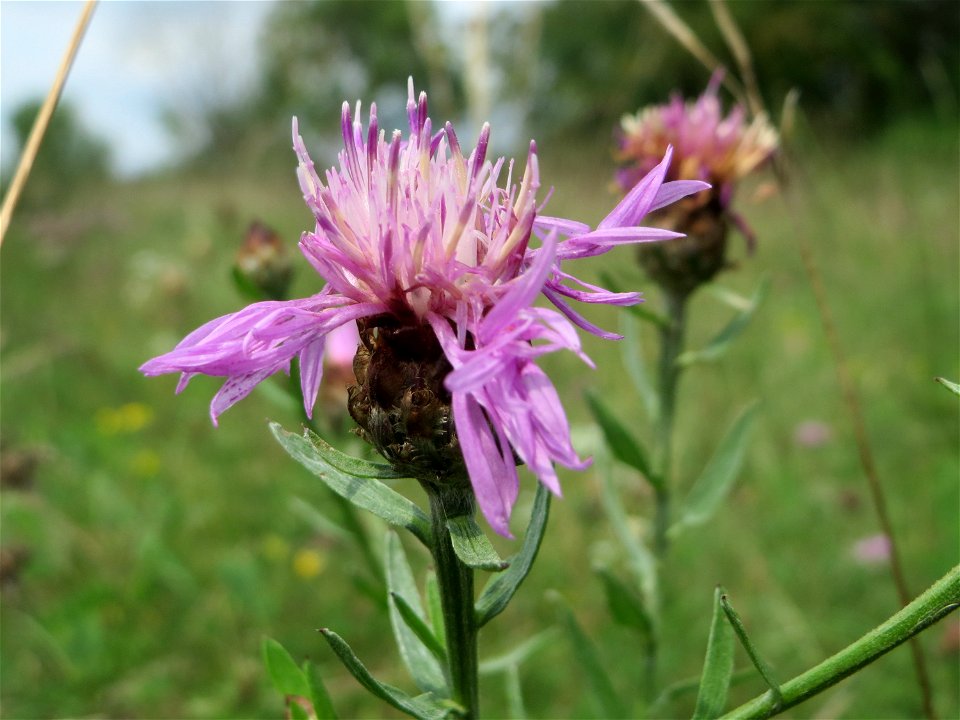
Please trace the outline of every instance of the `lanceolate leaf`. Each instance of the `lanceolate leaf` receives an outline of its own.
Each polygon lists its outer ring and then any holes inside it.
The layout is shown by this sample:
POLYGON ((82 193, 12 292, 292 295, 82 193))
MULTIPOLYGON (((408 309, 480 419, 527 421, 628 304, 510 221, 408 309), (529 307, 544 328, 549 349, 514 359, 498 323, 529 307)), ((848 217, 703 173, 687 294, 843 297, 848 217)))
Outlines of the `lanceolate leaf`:
POLYGON ((574 647, 574 654, 580 663, 593 694, 601 706, 605 718, 623 718, 628 717, 625 707, 613 688, 608 674, 602 665, 596 647, 577 621, 565 599, 556 592, 551 591, 551 599, 556 601, 560 609, 561 619, 566 629, 570 640, 574 647))
MULTIPOLYGON (((389 612, 394 634, 402 659, 418 686, 425 692, 432 692, 442 695, 446 695, 446 684, 442 669, 435 655, 417 635, 404 619, 403 614, 399 609, 396 602, 391 602, 389 612)), ((390 593, 395 598, 402 598, 406 606, 424 626, 425 615, 410 567, 396 533, 389 530, 386 542, 386 558, 387 580, 390 593)))
POLYGON ((286 650, 280 643, 266 636, 262 643, 262 652, 264 663, 275 689, 283 695, 293 695, 305 697, 309 695, 309 689, 306 677, 286 650))
POLYGON ((707 362, 719 359, 726 351, 734 339, 741 334, 748 325, 754 313, 766 295, 769 287, 769 280, 764 279, 751 299, 749 305, 736 314, 729 322, 702 350, 685 352, 678 357, 677 363, 682 366, 687 366, 697 362, 707 362))
POLYGON ((609 608, 614 619, 618 623, 638 630, 645 639, 650 637, 652 633, 652 621, 641 599, 607 568, 597 568, 596 572, 602 580, 609 608))
POLYGON ((446 663, 446 651, 427 624, 407 602, 403 597, 392 591, 390 596, 406 625, 440 663, 446 663))
POLYGON ((412 502, 377 480, 369 477, 361 478, 351 476, 333 467, 320 455, 316 447, 306 436, 302 437, 286 431, 278 423, 271 423, 270 428, 275 437, 291 456, 326 483, 334 491, 355 505, 376 515, 390 524, 407 528, 426 545, 430 546, 430 521, 426 514, 412 502))
POLYGON ((743 622, 730 603, 726 595, 722 594, 720 598, 721 606, 734 631, 758 672, 767 684, 773 696, 775 704, 779 706, 782 702, 782 694, 779 683, 776 679, 772 668, 759 654, 746 632, 743 622))
POLYGON ((697 700, 693 716, 694 720, 709 720, 720 717, 726 705, 728 692, 733 671, 733 661, 734 651, 733 630, 727 621, 721 605, 722 589, 718 586, 715 590, 713 613, 706 654, 697 700))
POLYGON ((711 517, 730 490, 740 470, 752 425, 756 414, 757 404, 755 403, 747 407, 735 421, 717 448, 714 455, 692 487, 681 509, 679 520, 670 530, 671 534, 675 534, 684 528, 701 524, 711 517))
POLYGON ((641 397, 645 409, 650 419, 655 421, 658 417, 660 412, 659 397, 648 374, 644 360, 641 339, 641 330, 636 319, 623 312, 621 316, 621 329, 624 339, 621 345, 623 362, 634 385, 641 397))
POLYGON ((440 700, 424 695, 413 698, 399 689, 377 681, 360 661, 346 642, 333 631, 323 628, 320 632, 348 670, 360 684, 375 696, 408 715, 425 720, 441 720, 451 715, 451 710, 443 705, 440 700))
POLYGON ((955 383, 945 379, 946 378, 938 377, 934 379, 955 394, 960 396, 960 384, 955 383))
POLYGON ((348 455, 327 444, 319 435, 306 428, 305 435, 314 446, 319 454, 328 464, 350 476, 367 478, 384 479, 396 479, 404 477, 390 466, 382 463, 375 463, 348 455))
POLYGON ((477 600, 475 606, 478 628, 483 626, 497 615, 502 612, 529 572, 535 559, 546 528, 549 512, 550 492, 544 485, 538 484, 531 517, 520 552, 510 560, 510 566, 503 572, 492 576, 477 600))
POLYGON ((435 571, 431 570, 427 573, 425 584, 425 592, 428 617, 434 636, 445 650, 446 644, 444 621, 442 611, 442 605, 437 577, 435 571))
POLYGON ((337 716, 328 693, 323 683, 316 665, 306 660, 303 667, 303 672, 306 678, 310 692, 309 697, 313 706, 316 717, 316 720, 337 720, 337 716))
POLYGON ((645 452, 641 444, 609 409, 599 397, 593 393, 587 392, 586 398, 591 411, 601 428, 614 457, 638 471, 656 488, 661 488, 662 482, 658 475, 653 473, 645 452))
POLYGON ((482 530, 473 517, 464 515, 448 519, 447 524, 453 548, 460 561, 472 568, 497 572, 503 570, 510 565, 501 559, 482 530))

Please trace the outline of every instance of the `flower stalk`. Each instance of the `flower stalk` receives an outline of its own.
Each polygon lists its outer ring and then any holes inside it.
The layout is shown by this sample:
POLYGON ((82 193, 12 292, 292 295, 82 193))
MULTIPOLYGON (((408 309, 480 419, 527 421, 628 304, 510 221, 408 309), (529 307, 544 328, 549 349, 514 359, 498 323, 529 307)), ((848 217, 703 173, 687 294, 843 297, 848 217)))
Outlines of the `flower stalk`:
POLYGON ((456 555, 451 541, 448 520, 457 517, 474 515, 475 504, 471 488, 455 485, 434 485, 423 481, 430 503, 433 544, 431 548, 440 592, 446 643, 447 673, 453 700, 463 707, 463 719, 470 720, 478 717, 478 681, 477 626, 474 608, 474 582, 473 569, 464 564, 456 555))
POLYGON ((742 705, 722 717, 729 719, 769 718, 816 695, 851 675, 937 622, 960 606, 960 564, 951 570, 915 600, 879 626, 831 657, 780 686, 782 701, 778 703, 770 691, 742 705))

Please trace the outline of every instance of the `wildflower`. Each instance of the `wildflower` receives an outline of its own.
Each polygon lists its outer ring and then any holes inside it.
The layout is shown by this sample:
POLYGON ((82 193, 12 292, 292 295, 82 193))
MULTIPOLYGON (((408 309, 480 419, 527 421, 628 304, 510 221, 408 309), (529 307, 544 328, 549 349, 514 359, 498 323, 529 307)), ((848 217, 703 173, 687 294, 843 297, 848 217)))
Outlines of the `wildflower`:
POLYGON ((778 146, 778 135, 762 113, 748 123, 744 108, 736 105, 725 117, 717 94, 723 73, 716 72, 705 91, 695 102, 687 103, 676 93, 667 104, 649 107, 622 119, 617 158, 623 165, 615 178, 624 192, 660 162, 667 147, 674 147, 674 157, 666 175, 667 180, 696 179, 710 182, 711 189, 697 194, 659 214, 658 224, 687 234, 682 242, 666 244, 641 253, 641 260, 653 278, 668 289, 683 295, 712 278, 726 263, 725 253, 728 221, 746 237, 750 251, 755 245, 754 233, 744 219, 731 208, 737 182, 770 161, 778 146))
POLYGON ((851 555, 858 564, 865 566, 874 566, 886 564, 889 560, 891 551, 891 545, 889 537, 885 534, 880 533, 862 538, 853 544, 850 550, 851 555))
POLYGON ((483 126, 475 149, 465 156, 450 122, 434 134, 424 92, 415 100, 411 80, 407 110, 410 133, 405 141, 397 130, 389 138, 379 129, 375 105, 371 106, 367 130, 344 103, 342 117, 343 148, 338 167, 327 171, 322 182, 294 124, 294 149, 299 160, 298 176, 306 203, 316 218, 315 231, 303 233, 299 249, 326 283, 318 294, 299 300, 261 302, 212 321, 188 335, 175 349, 140 368, 147 375, 182 372, 178 392, 198 373, 228 378, 211 402, 211 420, 248 394, 256 384, 299 359, 305 410, 311 415, 320 383, 327 335, 336 328, 357 321, 362 344, 353 363, 357 382, 348 404, 363 436, 397 467, 426 484, 461 483, 472 489, 480 509, 495 530, 509 536, 509 516, 518 492, 517 462, 526 464, 553 493, 560 494, 554 463, 575 469, 587 466, 572 448, 569 425, 555 388, 535 361, 543 354, 567 348, 592 365, 582 351, 575 326, 605 338, 619 338, 591 324, 570 306, 567 300, 628 306, 642 301, 639 293, 615 293, 581 282, 561 268, 564 261, 599 255, 616 245, 676 238, 678 232, 638 226, 645 214, 707 187, 703 182, 664 182, 671 152, 641 180, 594 230, 580 222, 541 215, 536 197, 540 184, 536 147, 532 141, 519 183, 513 161, 486 159, 491 128, 483 126), (532 307, 542 293, 557 309, 532 307))

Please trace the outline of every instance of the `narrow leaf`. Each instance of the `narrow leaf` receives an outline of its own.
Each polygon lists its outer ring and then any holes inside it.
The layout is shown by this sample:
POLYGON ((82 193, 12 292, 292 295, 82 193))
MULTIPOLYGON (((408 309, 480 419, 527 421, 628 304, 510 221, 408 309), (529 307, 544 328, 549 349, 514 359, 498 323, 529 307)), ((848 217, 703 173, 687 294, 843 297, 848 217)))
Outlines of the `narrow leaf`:
POLYGON ((309 439, 286 431, 278 423, 271 423, 269 428, 283 448, 296 460, 317 476, 335 492, 355 505, 376 515, 390 524, 407 528, 426 545, 430 547, 430 521, 424 512, 412 502, 374 478, 361 478, 349 476, 326 462, 309 439))
POLYGON ((487 675, 507 671, 510 667, 519 666, 538 651, 554 642, 558 631, 554 628, 550 628, 522 642, 516 647, 504 654, 482 661, 479 668, 480 674, 487 675))
MULTIPOLYGON (((664 688, 656 699, 647 708, 646 717, 670 717, 671 715, 666 709, 667 705, 676 699, 698 690, 700 685, 701 677, 697 676, 673 683, 664 688)), ((738 685, 754 677, 753 670, 749 668, 745 668, 732 673, 730 687, 738 685)))
POLYGON ((764 279, 754 294, 748 306, 734 315, 725 327, 719 331, 702 350, 684 352, 677 359, 677 364, 683 367, 699 362, 709 362, 721 358, 735 338, 739 336, 748 325, 758 307, 766 295, 770 284, 768 279, 764 279))
POLYGON ((656 560, 649 548, 631 531, 626 515, 616 491, 610 468, 598 458, 598 471, 603 484, 601 498, 605 510, 617 537, 626 552, 630 567, 636 577, 642 594, 644 606, 655 625, 658 614, 658 586, 656 560))
POLYGON ((586 398, 590 409, 601 428, 608 444, 615 458, 640 472, 650 483, 655 488, 662 488, 662 480, 657 474, 653 472, 645 452, 641 444, 620 421, 597 395, 591 392, 586 392, 586 398))
MULTIPOLYGON (((396 602, 390 603, 389 612, 395 638, 403 661, 418 686, 425 692, 432 692, 442 695, 446 695, 446 683, 441 666, 432 652, 405 620, 396 602)), ((409 610, 424 624, 425 616, 412 573, 398 536, 394 531, 388 531, 386 543, 386 563, 388 588, 391 596, 401 598, 409 610)))
POLYGON ((516 665, 512 665, 505 672, 506 681, 505 692, 507 700, 507 704, 508 716, 514 720, 525 720, 527 716, 519 674, 519 669, 516 665))
POLYGON ((290 509, 293 514, 298 516, 306 522, 312 530, 328 538, 340 540, 348 539, 348 533, 341 527, 304 499, 297 497, 292 497, 289 502, 290 509))
POLYGON ((310 716, 295 698, 289 698, 287 702, 287 708, 291 718, 291 720, 310 720, 310 716))
POLYGON ((741 619, 729 602, 728 597, 724 593, 720 599, 722 608, 734 631, 758 672, 770 688, 775 706, 779 707, 783 700, 780 684, 776 679, 771 666, 762 658, 749 638, 741 619))
POLYGON ((615 691, 608 674, 602 665, 598 652, 594 644, 581 627, 565 599, 558 592, 550 591, 549 595, 559 608, 562 622, 574 649, 574 654, 580 663, 594 696, 599 703, 604 716, 610 718, 623 718, 628 716, 625 707, 615 691))
POLYGON ((261 648, 263 660, 275 689, 281 694, 285 695, 309 696, 309 691, 307 680, 295 662, 283 646, 278 642, 268 637, 264 637, 261 648))
POLYGON ((607 568, 597 568, 596 571, 602 581, 609 609, 615 621, 622 625, 638 630, 645 640, 652 635, 652 621, 641 599, 607 568))
POLYGON ((309 697, 313 706, 316 720, 337 720, 337 716, 330 697, 323 683, 317 666, 308 660, 304 662, 303 673, 306 678, 309 690, 309 697))
POLYGON ((472 568, 498 572, 505 569, 510 565, 501 559, 487 537, 472 516, 461 516, 447 519, 447 527, 449 531, 453 548, 460 561, 472 568))
POLYGON ((735 421, 722 440, 702 473, 693 485, 681 508, 679 521, 670 529, 670 534, 674 535, 686 527, 702 524, 711 517, 730 490, 741 468, 752 425, 756 414, 757 404, 753 403, 745 409, 735 421))
POLYGON ((431 629, 427 624, 406 601, 403 597, 394 592, 390 592, 390 596, 406 625, 440 663, 446 663, 446 655, 445 648, 441 645, 431 629))
POLYGON ((357 681, 372 694, 404 713, 423 720, 441 720, 450 714, 450 709, 443 706, 441 702, 429 695, 423 695, 412 698, 401 690, 376 680, 353 652, 347 643, 333 631, 323 627, 320 631, 340 660, 357 681))
POLYGON ((395 470, 389 465, 381 463, 375 463, 348 455, 331 446, 318 435, 306 428, 305 435, 314 446, 321 457, 330 465, 348 475, 355 477, 382 479, 396 479, 406 477, 395 470))
POLYGON ((645 409, 648 415, 653 421, 659 417, 660 407, 659 396, 650 379, 643 356, 641 337, 641 330, 637 321, 627 314, 621 314, 621 332, 624 336, 624 341, 620 344, 623 362, 628 374, 641 397, 645 409))
POLYGON ((446 647, 445 627, 443 618, 442 605, 437 577, 435 571, 431 570, 427 574, 425 584, 425 592, 428 618, 433 631, 433 634, 445 651, 446 647))
POLYGON ((492 576, 484 588, 476 602, 477 626, 481 627, 503 611, 529 572, 536 557, 545 532, 549 514, 550 492, 544 485, 538 484, 530 520, 520 552, 510 560, 510 566, 503 572, 492 576))
POLYGON ((935 380, 952 392, 960 397, 960 384, 955 383, 948 380, 942 377, 936 377, 935 380))
POLYGON ((734 652, 733 631, 721 606, 722 587, 715 588, 713 613, 704 666, 702 673, 697 700, 693 716, 694 720, 709 720, 720 716, 727 702, 727 696, 733 671, 733 658, 734 652))

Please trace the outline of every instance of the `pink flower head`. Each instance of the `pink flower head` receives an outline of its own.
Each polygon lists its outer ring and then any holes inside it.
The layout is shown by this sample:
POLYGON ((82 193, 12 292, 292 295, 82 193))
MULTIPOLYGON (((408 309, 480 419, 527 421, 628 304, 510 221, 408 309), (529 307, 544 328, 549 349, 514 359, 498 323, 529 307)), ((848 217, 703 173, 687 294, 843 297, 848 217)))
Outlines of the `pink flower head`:
POLYGON ((625 191, 659 163, 668 147, 674 147, 674 160, 667 174, 668 180, 697 179, 711 183, 724 208, 729 208, 736 183, 769 161, 778 147, 778 134, 763 113, 748 122, 743 107, 735 105, 725 117, 717 94, 723 75, 719 70, 713 76, 704 93, 693 102, 686 102, 679 93, 674 94, 667 104, 648 107, 622 119, 618 157, 626 165, 618 172, 617 181, 625 191))
POLYGON ((560 268, 564 260, 599 255, 620 244, 664 240, 679 234, 638 225, 647 213, 707 187, 702 181, 664 182, 670 151, 594 230, 580 222, 540 215, 536 197, 540 184, 536 147, 532 142, 521 178, 512 161, 486 159, 490 128, 483 126, 475 149, 465 157, 451 123, 434 132, 423 92, 416 101, 411 80, 407 110, 410 132, 405 140, 397 130, 388 137, 378 126, 376 107, 371 105, 367 129, 345 103, 342 112, 343 147, 338 166, 319 176, 294 123, 294 149, 299 160, 298 176, 304 197, 316 220, 315 230, 302 234, 299 248, 325 283, 319 293, 306 299, 260 303, 210 322, 190 334, 171 351, 142 365, 145 375, 181 372, 178 393, 196 373, 228 378, 211 402, 211 420, 248 394, 257 383, 279 371, 288 372, 292 358, 299 357, 304 407, 311 415, 321 378, 326 337, 334 329, 362 318, 387 315, 403 326, 431 327, 452 369, 445 379, 460 447, 480 509, 496 531, 509 536, 509 516, 519 490, 515 454, 556 494, 561 493, 553 464, 585 468, 572 447, 569 426, 556 389, 535 361, 540 355, 566 348, 591 364, 582 351, 574 324, 602 337, 619 338, 594 326, 568 305, 568 300, 629 306, 642 301, 639 293, 615 293, 581 282, 560 268), (532 307, 541 293, 558 309, 532 307))

